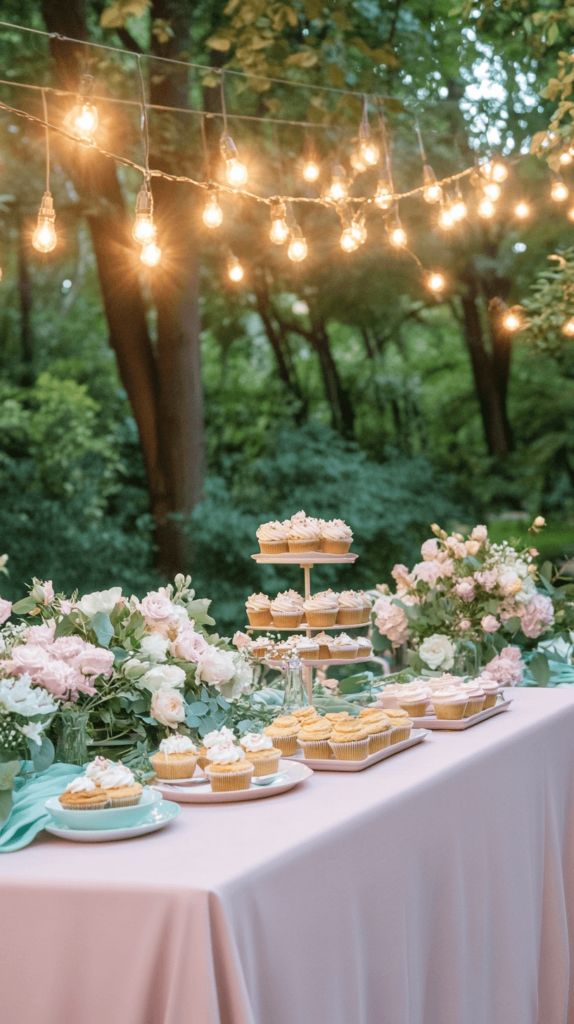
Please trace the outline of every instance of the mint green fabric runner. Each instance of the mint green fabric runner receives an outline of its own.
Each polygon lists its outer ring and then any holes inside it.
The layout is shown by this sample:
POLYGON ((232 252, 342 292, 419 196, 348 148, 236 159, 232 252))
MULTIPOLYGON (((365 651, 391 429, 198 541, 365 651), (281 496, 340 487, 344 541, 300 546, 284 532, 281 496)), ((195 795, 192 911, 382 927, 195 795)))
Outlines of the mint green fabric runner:
POLYGON ((53 765, 45 771, 26 781, 22 778, 16 778, 12 810, 7 820, 0 829, 0 853, 12 852, 27 846, 33 839, 52 819, 44 806, 45 800, 52 796, 57 796, 62 793, 69 781, 81 774, 81 769, 76 765, 58 763, 53 765))

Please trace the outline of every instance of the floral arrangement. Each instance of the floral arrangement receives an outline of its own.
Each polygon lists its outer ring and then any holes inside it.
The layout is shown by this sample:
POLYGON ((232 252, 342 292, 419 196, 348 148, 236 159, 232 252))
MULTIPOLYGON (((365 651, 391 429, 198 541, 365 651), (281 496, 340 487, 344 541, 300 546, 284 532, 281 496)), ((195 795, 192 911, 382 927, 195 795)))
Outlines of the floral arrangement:
MULTIPOLYGON (((410 571, 405 565, 397 564, 392 571, 397 591, 393 595, 387 586, 379 585, 373 612, 378 650, 389 641, 394 649, 408 643, 411 649, 410 661, 415 670, 448 671, 453 667, 456 653, 462 648, 474 647, 481 654, 483 662, 494 658, 511 641, 520 648, 530 647, 554 627, 556 594, 548 576, 539 571, 535 560, 539 553, 533 546, 519 551, 509 542, 491 543, 485 525, 476 526, 466 538, 459 533, 449 534, 434 523, 431 528, 435 536, 425 541, 421 548, 422 559, 410 571)), ((537 533, 545 525, 543 517, 537 517, 528 532, 537 533)))

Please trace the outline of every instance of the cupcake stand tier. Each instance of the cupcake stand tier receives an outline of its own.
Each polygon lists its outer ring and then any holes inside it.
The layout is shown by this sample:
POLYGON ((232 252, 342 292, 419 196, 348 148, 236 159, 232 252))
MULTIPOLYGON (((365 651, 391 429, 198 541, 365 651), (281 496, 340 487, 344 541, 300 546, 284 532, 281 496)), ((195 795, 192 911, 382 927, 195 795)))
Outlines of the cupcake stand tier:
POLYGON ((496 715, 509 709, 512 703, 512 699, 504 699, 499 701, 492 707, 465 718, 455 720, 437 719, 435 715, 426 715, 423 717, 412 718, 413 726, 417 729, 449 731, 463 731, 496 715))
POLYGON ((327 631, 336 631, 364 629, 370 626, 370 620, 364 622, 353 624, 343 624, 337 623, 332 626, 326 626, 314 627, 305 622, 301 622, 298 627, 294 628, 290 627, 281 627, 277 626, 272 623, 261 627, 257 627, 247 624, 244 628, 257 632, 281 632, 294 633, 302 630, 314 632, 327 631))
MULTIPOLYGON (((257 553, 250 556, 259 564, 273 564, 277 565, 288 564, 297 565, 304 570, 305 601, 311 596, 311 570, 314 565, 323 564, 353 564, 359 555, 351 552, 340 555, 311 551, 296 553, 290 552, 274 555, 257 553)), ((353 659, 302 659, 304 678, 308 694, 309 703, 312 704, 313 669, 326 665, 345 665, 363 663, 371 660, 371 655, 366 657, 353 659)), ((362 624, 328 627, 311 627, 304 622, 295 628, 277 627, 272 626, 260 627, 246 626, 250 630, 265 631, 280 630, 289 633, 296 633, 303 630, 309 639, 314 634, 326 629, 337 629, 341 630, 361 628, 371 623, 367 622, 362 624)), ((273 661, 266 661, 271 667, 278 667, 273 661)))

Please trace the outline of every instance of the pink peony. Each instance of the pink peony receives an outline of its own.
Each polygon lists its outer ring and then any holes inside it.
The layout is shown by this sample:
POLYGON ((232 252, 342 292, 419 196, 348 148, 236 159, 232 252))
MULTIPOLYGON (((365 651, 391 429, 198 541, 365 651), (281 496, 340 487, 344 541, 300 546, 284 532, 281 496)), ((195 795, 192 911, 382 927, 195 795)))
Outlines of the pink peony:
POLYGON ((493 679, 501 685, 507 685, 514 686, 521 683, 523 677, 524 665, 521 659, 521 652, 519 648, 515 646, 508 646, 503 649, 500 654, 491 660, 486 667, 483 674, 493 679))
POLYGON ((463 600, 463 601, 470 602, 474 599, 475 594, 474 585, 474 581, 472 577, 467 577, 462 579, 455 585, 454 590, 455 594, 463 600))
POLYGON ((391 602, 390 598, 382 597, 376 601, 374 607, 375 617, 375 623, 381 634, 388 637, 394 647, 398 647, 405 643, 408 638, 409 633, 408 628, 408 620, 404 610, 391 602))
POLYGON ((438 544, 437 540, 433 538, 424 542, 421 547, 421 552, 424 561, 431 561, 435 559, 439 552, 438 544))
POLYGON ((490 570, 480 571, 474 572, 474 580, 488 592, 489 592, 496 586, 498 575, 496 570, 492 569, 490 570))
POLYGON ((499 629, 501 624, 495 616, 491 615, 486 615, 481 620, 481 626, 484 631, 490 633, 494 633, 499 629))
POLYGON ((42 686, 57 697, 75 700, 79 691, 92 695, 96 693, 96 689, 88 683, 76 669, 61 660, 51 659, 36 675, 34 681, 37 685, 42 686))
POLYGON ((471 629, 471 622, 467 619, 462 619, 459 623, 459 630, 462 632, 466 632, 471 629))
POLYGON ((12 603, 4 599, 0 598, 0 625, 7 621, 11 614, 12 608, 12 603))
POLYGON ((203 636, 195 631, 190 624, 189 627, 181 631, 171 645, 170 650, 173 657, 198 665, 201 656, 206 650, 210 646, 203 636))
POLYGON ((50 623, 45 623, 41 625, 30 627, 27 632, 26 637, 28 644, 37 645, 45 649, 53 644, 54 640, 54 635, 56 624, 56 620, 50 620, 50 623))
POLYGON ((413 581, 412 577, 409 573, 408 569, 405 565, 398 563, 392 569, 391 574, 399 590, 403 590, 407 589, 412 585, 413 581))
POLYGON ((488 533, 486 525, 476 525, 472 531, 471 535, 471 539, 483 543, 487 539, 488 533))
POLYGON ((443 560, 424 561, 414 566, 413 573, 414 578, 426 582, 432 587, 436 585, 439 579, 452 576, 454 572, 454 565, 451 559, 447 557, 443 560))
POLYGON ((95 649, 93 645, 85 641, 80 636, 71 635, 56 639, 51 646, 50 653, 53 657, 60 659, 75 667, 80 667, 77 663, 86 650, 95 649))
POLYGON ((239 649, 246 647, 251 643, 251 638, 246 634, 238 630, 233 636, 232 643, 239 649))
POLYGON ((83 675, 94 677, 101 675, 110 676, 114 660, 114 656, 111 651, 89 645, 91 649, 87 649, 78 659, 78 667, 83 675))
POLYGON ((546 631, 552 624, 554 620, 554 611, 551 599, 544 595, 536 593, 524 608, 521 618, 521 627, 524 634, 530 638, 536 638, 546 631))
POLYGON ((18 646, 13 649, 11 659, 3 664, 7 671, 16 675, 29 674, 32 679, 49 663, 50 657, 46 650, 42 647, 36 644, 27 644, 18 646))

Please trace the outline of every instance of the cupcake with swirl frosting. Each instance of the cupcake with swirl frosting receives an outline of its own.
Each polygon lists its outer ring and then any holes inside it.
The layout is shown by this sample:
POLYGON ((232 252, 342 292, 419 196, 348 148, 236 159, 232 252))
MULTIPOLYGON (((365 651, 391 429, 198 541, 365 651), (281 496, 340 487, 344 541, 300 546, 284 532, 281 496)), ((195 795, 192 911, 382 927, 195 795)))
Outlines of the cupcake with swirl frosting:
POLYGON ((299 594, 293 590, 289 590, 279 594, 271 603, 271 610, 274 625, 278 627, 291 628, 297 628, 300 624, 303 618, 304 611, 303 604, 303 600, 299 594))
POLYGON ((264 728, 263 732, 267 736, 271 738, 274 746, 281 750, 284 756, 291 756, 296 753, 297 747, 297 737, 300 731, 301 726, 297 718, 292 715, 283 715, 276 718, 272 724, 264 728))
POLYGON ((329 590, 315 594, 306 599, 304 603, 304 609, 308 625, 312 627, 322 627, 335 625, 339 609, 338 595, 329 589, 329 590))
POLYGON ((343 760, 364 760, 369 754, 369 734, 363 723, 357 719, 351 717, 335 723, 328 741, 336 759, 343 760))
POLYGON ((284 524, 278 521, 271 521, 263 524, 257 529, 256 534, 262 554, 278 554, 288 552, 287 533, 284 524))
POLYGON ((328 741, 332 731, 332 724, 324 718, 319 717, 309 720, 305 720, 302 724, 301 730, 298 736, 298 741, 303 750, 304 757, 310 759, 329 759, 331 756, 331 751, 329 747, 328 741))
POLYGON ((358 655, 358 643, 343 632, 342 634, 332 639, 329 644, 330 657, 333 659, 355 659, 358 655))
POLYGON ((347 626, 360 624, 366 621, 368 617, 365 612, 364 607, 364 603, 362 595, 353 591, 343 591, 338 596, 339 607, 336 623, 347 626))
POLYGON ((162 740, 158 752, 149 758, 159 779, 178 779, 191 778, 194 772, 197 763, 198 755, 197 749, 189 737, 176 733, 162 740))
POLYGON ((93 778, 82 775, 68 783, 65 790, 59 797, 59 801, 65 810, 100 810, 111 806, 109 794, 99 786, 93 778))
POLYGON ((271 738, 262 734, 250 733, 243 736, 240 741, 240 745, 244 753, 245 759, 254 765, 254 777, 259 777, 274 774, 278 771, 281 751, 274 746, 271 738))
POLYGON ((329 521, 321 521, 320 528, 321 550, 324 552, 334 554, 344 554, 348 552, 353 538, 353 534, 350 528, 342 520, 337 519, 329 521))
POLYGON ((296 553, 300 553, 310 551, 318 552, 321 548, 320 533, 318 521, 306 516, 305 512, 299 512, 292 517, 287 528, 287 537, 289 552, 296 553))
POLYGON ((245 751, 231 743, 221 744, 210 748, 207 755, 208 763, 205 768, 205 773, 209 778, 213 792, 225 792, 249 789, 255 766, 244 756, 245 751))
POLYGON ((139 804, 143 790, 142 784, 135 782, 132 772, 119 760, 116 764, 111 764, 100 776, 98 785, 109 795, 112 807, 125 807, 139 804))
POLYGON ((271 604, 269 597, 262 593, 257 594, 253 594, 246 600, 246 609, 250 625, 254 627, 263 627, 271 625, 272 621, 271 604))
POLYGON ((393 726, 388 717, 382 709, 374 707, 369 707, 362 709, 359 713, 359 720, 367 731, 369 736, 369 754, 374 753, 390 745, 393 726))

